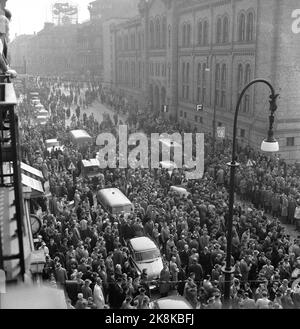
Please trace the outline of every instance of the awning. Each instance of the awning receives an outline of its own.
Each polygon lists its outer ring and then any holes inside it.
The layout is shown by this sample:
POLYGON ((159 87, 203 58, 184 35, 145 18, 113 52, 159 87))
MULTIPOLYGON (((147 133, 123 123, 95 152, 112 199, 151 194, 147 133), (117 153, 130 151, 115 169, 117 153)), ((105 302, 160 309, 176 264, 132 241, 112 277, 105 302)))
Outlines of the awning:
POLYGON ((33 175, 41 179, 45 179, 44 178, 42 171, 41 171, 26 164, 22 162, 21 163, 21 169, 22 169, 28 173, 33 175))
POLYGON ((37 191, 41 193, 44 193, 44 190, 41 182, 26 175, 22 173, 22 184, 26 186, 31 188, 33 190, 37 191))

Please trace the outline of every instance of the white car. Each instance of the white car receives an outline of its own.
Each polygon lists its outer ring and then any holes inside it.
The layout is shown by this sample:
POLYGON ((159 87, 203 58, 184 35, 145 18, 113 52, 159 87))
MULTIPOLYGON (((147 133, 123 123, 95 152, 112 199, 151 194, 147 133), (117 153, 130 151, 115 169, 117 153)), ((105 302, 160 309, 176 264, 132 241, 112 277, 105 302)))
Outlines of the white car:
POLYGON ((166 297, 155 300, 150 303, 150 309, 193 309, 192 305, 182 296, 178 295, 172 295, 167 297, 166 297))
MULTIPOLYGON (((138 238, 133 238, 129 240, 128 244, 128 248, 130 252, 130 261, 140 275, 142 273, 143 269, 147 269, 147 272, 149 281, 158 280, 160 276, 160 273, 163 268, 163 264, 162 259, 159 248, 157 246, 150 238, 146 237, 136 237, 138 238)), ((152 285, 150 288, 154 288, 152 285)))

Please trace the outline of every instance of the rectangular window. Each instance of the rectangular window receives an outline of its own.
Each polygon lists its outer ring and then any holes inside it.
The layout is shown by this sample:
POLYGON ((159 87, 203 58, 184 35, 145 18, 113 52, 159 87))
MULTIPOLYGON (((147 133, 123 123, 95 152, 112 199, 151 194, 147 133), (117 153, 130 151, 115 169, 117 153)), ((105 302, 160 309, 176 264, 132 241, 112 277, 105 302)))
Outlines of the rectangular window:
POLYGON ((186 120, 187 116, 187 113, 185 111, 184 113, 184 117, 186 120))
POLYGON ((188 101, 189 97, 189 85, 186 85, 186 98, 188 101))
POLYGON ((183 115, 183 111, 180 111, 180 117, 184 116, 183 115))
POLYGON ((202 122, 203 124, 203 117, 198 118, 201 120, 199 120, 201 124, 202 122))
POLYGON ((224 108, 226 107, 226 92, 223 90, 221 93, 221 107, 224 108))
POLYGON ((286 140, 286 146, 289 146, 290 147, 295 145, 294 142, 295 144, 294 137, 287 137, 286 140))
POLYGON ((198 116, 195 116, 195 122, 198 122, 198 116))
POLYGON ((244 100, 244 112, 247 113, 250 111, 250 98, 248 94, 246 94, 244 100))
POLYGON ((219 90, 216 90, 215 93, 216 94, 215 97, 216 99, 215 100, 217 107, 219 104, 219 90))
POLYGON ((200 85, 197 89, 197 102, 200 102, 201 100, 201 90, 200 85))
POLYGON ((244 138, 245 136, 245 130, 244 129, 240 129, 240 137, 244 138))

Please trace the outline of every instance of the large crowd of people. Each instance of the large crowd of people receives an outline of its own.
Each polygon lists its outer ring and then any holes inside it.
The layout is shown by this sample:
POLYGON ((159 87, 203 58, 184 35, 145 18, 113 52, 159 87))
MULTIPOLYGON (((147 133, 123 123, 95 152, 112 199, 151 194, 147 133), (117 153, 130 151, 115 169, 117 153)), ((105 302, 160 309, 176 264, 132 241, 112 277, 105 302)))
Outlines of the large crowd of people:
MULTIPOLYGON (((184 296, 193 308, 222 309, 224 290, 224 276, 222 271, 225 261, 228 212, 229 169, 226 164, 229 160, 231 144, 229 138, 217 143, 216 152, 212 152, 212 137, 205 135, 205 171, 202 179, 186 181, 183 168, 174 170, 171 175, 164 169, 104 169, 98 177, 91 179, 85 178, 81 175, 81 160, 95 158, 98 150, 95 142, 85 147, 78 146, 71 141, 69 131, 73 129, 84 129, 95 139, 100 132, 107 131, 117 134, 117 125, 123 122, 129 126, 131 131, 142 131, 148 133, 194 132, 190 126, 167 118, 151 109, 149 104, 142 109, 131 106, 123 95, 101 87, 101 83, 85 83, 63 82, 51 78, 40 79, 34 91, 38 91, 40 100, 51 116, 46 125, 34 125, 34 107, 31 102, 28 89, 17 107, 21 126, 21 147, 22 161, 42 171, 44 176, 43 185, 49 185, 49 194, 32 200, 30 209, 42 218, 42 227, 35 247, 45 252, 46 262, 42 275, 44 282, 64 290, 70 308, 81 309, 149 309, 154 295, 158 298, 176 294, 184 296), (131 265, 126 240, 143 235, 151 237, 160 248, 164 266, 157 283, 158 291, 152 293, 146 270, 139 274, 131 265), (134 203, 134 211, 128 217, 123 214, 111 215, 97 201, 96 192, 103 187, 117 187, 134 203), (104 115, 101 123, 92 115, 84 113, 90 104, 104 103, 113 112, 112 116, 104 115), (64 150, 46 150, 45 139, 58 138, 64 150), (182 195, 169 189, 173 185, 184 185, 189 194, 182 195), (70 170, 72 162, 76 170, 70 170)), ((275 156, 267 156, 246 146, 238 145, 239 168, 236 173, 236 202, 234 207, 232 253, 232 265, 234 269, 231 285, 231 308, 243 308, 276 309, 300 308, 300 290, 292 288, 292 284, 300 275, 300 237, 293 239, 287 232, 283 224, 293 224, 299 228, 300 214, 300 179, 297 165, 287 165, 285 161, 275 156)))

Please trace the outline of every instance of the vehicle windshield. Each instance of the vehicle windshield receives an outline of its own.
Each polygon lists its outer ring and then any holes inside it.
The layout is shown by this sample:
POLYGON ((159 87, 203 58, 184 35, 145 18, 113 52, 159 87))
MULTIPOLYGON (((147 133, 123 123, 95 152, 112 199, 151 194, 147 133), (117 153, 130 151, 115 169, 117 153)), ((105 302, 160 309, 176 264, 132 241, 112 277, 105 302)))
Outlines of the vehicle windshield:
POLYGON ((160 253, 158 249, 151 249, 153 250, 149 250, 141 252, 135 252, 135 260, 138 261, 147 261, 152 260, 156 258, 160 257, 160 253))

